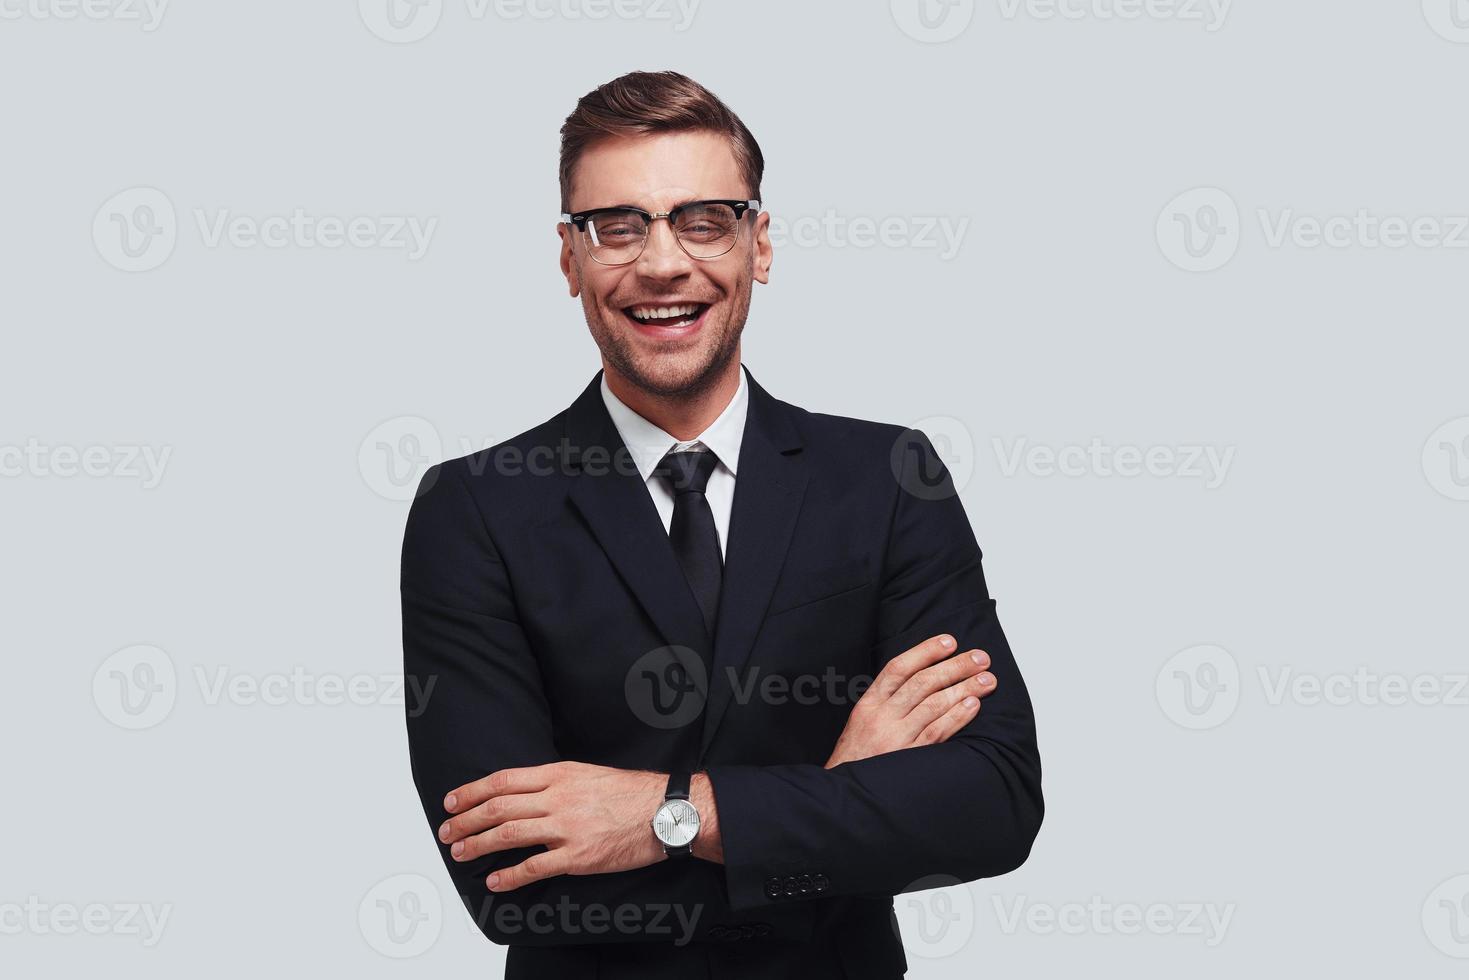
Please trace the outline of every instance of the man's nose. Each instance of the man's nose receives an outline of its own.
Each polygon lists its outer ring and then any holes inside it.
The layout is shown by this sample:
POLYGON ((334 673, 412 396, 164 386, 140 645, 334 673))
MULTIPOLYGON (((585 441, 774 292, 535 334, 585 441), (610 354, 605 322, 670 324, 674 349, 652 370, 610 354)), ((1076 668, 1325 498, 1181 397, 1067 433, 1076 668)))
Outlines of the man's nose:
POLYGON ((668 279, 686 274, 692 261, 678 243, 672 224, 666 220, 651 221, 646 242, 637 264, 639 274, 652 278, 668 279))

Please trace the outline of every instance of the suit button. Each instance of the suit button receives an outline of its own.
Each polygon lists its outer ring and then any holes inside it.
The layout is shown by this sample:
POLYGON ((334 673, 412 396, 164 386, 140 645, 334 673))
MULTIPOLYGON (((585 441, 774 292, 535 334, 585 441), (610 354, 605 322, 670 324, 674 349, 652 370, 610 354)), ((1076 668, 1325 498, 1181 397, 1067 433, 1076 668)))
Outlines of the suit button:
POLYGON ((772 926, 768 923, 761 922, 754 924, 755 935, 759 937, 769 936, 772 931, 772 926))
POLYGON ((829 885, 829 879, 823 874, 817 874, 812 877, 813 886, 816 892, 821 892, 826 890, 829 885))
POLYGON ((756 929, 754 925, 750 924, 742 924, 739 928, 739 938, 744 939, 750 939, 756 936, 756 929))
POLYGON ((776 877, 772 877, 766 880, 765 891, 766 896, 772 899, 776 899, 782 897, 784 893, 784 889, 781 880, 776 877))
POLYGON ((707 935, 710 940, 721 941, 727 937, 728 930, 724 926, 716 925, 710 928, 707 935))
POLYGON ((783 881, 784 893, 787 897, 794 897, 799 894, 797 879, 793 876, 786 876, 783 881))
POLYGON ((799 894, 805 895, 811 893, 813 888, 812 877, 808 874, 802 874, 797 877, 797 886, 799 894))

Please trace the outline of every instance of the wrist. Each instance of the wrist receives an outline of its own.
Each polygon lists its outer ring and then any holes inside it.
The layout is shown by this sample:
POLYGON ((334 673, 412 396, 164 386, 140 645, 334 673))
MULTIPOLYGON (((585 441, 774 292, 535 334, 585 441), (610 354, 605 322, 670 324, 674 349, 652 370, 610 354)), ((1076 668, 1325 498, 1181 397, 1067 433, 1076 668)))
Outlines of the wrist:
MULTIPOLYGON (((649 865, 669 860, 665 847, 651 828, 645 817, 641 817, 635 830, 647 851, 647 859, 645 863, 649 865)), ((646 771, 649 780, 648 793, 651 799, 650 807, 655 814, 664 801, 668 774, 651 771, 646 771)))

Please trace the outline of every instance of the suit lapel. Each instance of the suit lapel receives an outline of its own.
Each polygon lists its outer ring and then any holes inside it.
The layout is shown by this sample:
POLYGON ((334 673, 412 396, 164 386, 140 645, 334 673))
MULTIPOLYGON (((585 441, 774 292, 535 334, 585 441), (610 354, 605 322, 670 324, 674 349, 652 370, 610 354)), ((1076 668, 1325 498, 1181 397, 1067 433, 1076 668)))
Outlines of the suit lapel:
POLYGON ((747 371, 749 403, 739 457, 725 558, 719 616, 712 642, 652 499, 601 399, 601 370, 567 411, 563 452, 575 477, 569 495, 607 555, 667 643, 694 649, 712 667, 702 725, 699 758, 708 750, 733 694, 731 675, 738 676, 749 657, 791 540, 808 478, 800 436, 785 414, 786 407, 768 394, 747 371))
POLYGON ((786 407, 764 391, 747 371, 749 390, 748 412, 739 457, 726 551, 719 617, 716 624, 714 665, 700 748, 700 761, 711 744, 733 694, 731 675, 738 677, 747 662, 792 539, 808 477, 800 436, 785 414, 786 407))
POLYGON ((570 492, 571 502, 582 514, 602 548, 667 643, 696 650, 707 663, 711 644, 700 610, 684 575, 650 494, 601 399, 600 370, 567 413, 565 458, 575 475, 570 492))

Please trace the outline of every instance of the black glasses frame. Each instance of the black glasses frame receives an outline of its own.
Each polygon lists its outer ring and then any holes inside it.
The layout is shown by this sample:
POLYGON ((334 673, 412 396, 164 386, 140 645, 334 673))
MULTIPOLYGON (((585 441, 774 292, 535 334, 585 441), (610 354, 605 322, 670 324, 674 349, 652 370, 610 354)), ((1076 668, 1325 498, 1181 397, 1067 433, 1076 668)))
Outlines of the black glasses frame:
MULTIPOLYGON (((595 216, 606 214, 631 214, 641 216, 645 223, 650 229, 654 220, 667 219, 681 249, 695 259, 713 259, 728 254, 728 250, 715 256, 698 256, 691 253, 678 235, 675 223, 679 214, 688 209, 708 205, 727 205, 734 211, 737 223, 749 213, 758 214, 762 203, 757 199, 742 200, 720 199, 686 202, 666 212, 650 212, 636 207, 624 206, 593 209, 574 213, 562 213, 560 219, 585 235, 588 221, 595 216)), ((592 258, 601 264, 612 265, 625 265, 637 260, 643 250, 623 263, 605 263, 597 259, 595 253, 589 249, 592 258)), ((642 248, 646 248, 647 238, 645 234, 642 248)))

